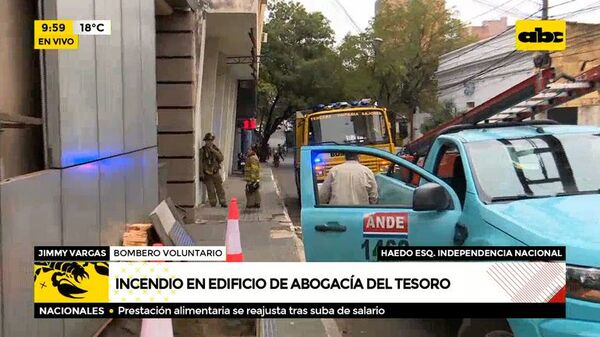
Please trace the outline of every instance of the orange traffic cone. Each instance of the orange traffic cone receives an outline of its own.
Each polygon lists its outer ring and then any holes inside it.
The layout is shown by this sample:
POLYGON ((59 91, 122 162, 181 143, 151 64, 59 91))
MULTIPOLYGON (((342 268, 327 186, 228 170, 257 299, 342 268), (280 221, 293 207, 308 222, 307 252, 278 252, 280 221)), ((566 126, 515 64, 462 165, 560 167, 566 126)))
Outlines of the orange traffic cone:
POLYGON ((140 337, 173 337, 172 319, 143 319, 142 322, 140 337))
POLYGON ((226 262, 242 262, 244 258, 241 246, 239 226, 239 211, 237 203, 237 199, 233 197, 230 202, 225 241, 226 247, 226 262))

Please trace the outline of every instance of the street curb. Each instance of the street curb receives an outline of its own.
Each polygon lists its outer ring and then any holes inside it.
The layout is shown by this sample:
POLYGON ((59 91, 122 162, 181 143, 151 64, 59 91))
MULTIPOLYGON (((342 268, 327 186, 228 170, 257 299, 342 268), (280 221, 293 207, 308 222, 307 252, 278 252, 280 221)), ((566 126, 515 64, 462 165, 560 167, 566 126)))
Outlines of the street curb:
MULTIPOLYGON (((293 222, 292 222, 283 198, 281 192, 278 182, 274 175, 272 168, 269 168, 271 172, 271 178, 275 186, 275 190, 283 208, 284 216, 290 227, 290 231, 293 233, 294 243, 296 247, 296 253, 301 263, 302 262, 306 262, 304 252, 304 247, 303 242, 296 234, 293 222)), ((319 319, 325 330, 327 337, 341 337, 342 335, 334 319, 319 319)), ((273 325, 272 321, 269 319, 261 319, 259 326, 261 327, 260 331, 264 334, 258 336, 271 337, 276 337, 277 332, 273 325)))
POLYGON ((290 230, 293 234, 293 238, 296 249, 296 253, 298 257, 301 262, 306 262, 304 254, 304 248, 302 240, 296 235, 295 229, 292 221, 289 215, 287 208, 283 199, 279 185, 273 173, 272 167, 270 168, 271 178, 275 186, 275 190, 279 200, 280 200, 286 222, 290 223, 289 224, 290 230))

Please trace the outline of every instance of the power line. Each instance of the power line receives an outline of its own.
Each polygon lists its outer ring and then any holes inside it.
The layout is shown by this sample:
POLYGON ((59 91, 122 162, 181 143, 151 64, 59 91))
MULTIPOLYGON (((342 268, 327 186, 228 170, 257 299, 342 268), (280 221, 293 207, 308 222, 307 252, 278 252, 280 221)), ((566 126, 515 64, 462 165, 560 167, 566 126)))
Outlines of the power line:
POLYGON ((354 27, 356 29, 357 33, 361 33, 362 31, 362 30, 350 14, 342 3, 338 0, 333 0, 337 5, 337 6, 341 8, 345 15, 354 27))
MULTIPOLYGON (((505 30, 494 36, 480 43, 475 45, 471 48, 467 49, 463 52, 456 55, 455 56, 445 60, 442 61, 444 62, 448 62, 460 57, 474 50, 479 48, 484 45, 498 38, 509 31, 513 29, 514 29, 514 27, 510 27, 505 30)), ((557 7, 574 1, 576 0, 568 0, 561 3, 551 6, 548 7, 548 9, 557 7)), ((542 7, 525 18, 523 19, 528 19, 532 17, 543 10, 542 7)))
POLYGON ((488 10, 473 17, 465 21, 470 21, 490 13, 507 4, 513 1, 514 0, 509 0, 488 10))
MULTIPOLYGON (((492 64, 486 68, 475 74, 463 80, 452 83, 438 89, 438 92, 445 91, 451 88, 459 85, 464 84, 474 79, 478 79, 480 80, 500 77, 512 74, 515 74, 523 72, 530 72, 531 68, 512 71, 503 73, 495 74, 488 76, 482 77, 480 76, 492 72, 495 70, 502 68, 506 66, 510 63, 508 59, 517 51, 515 50, 507 55, 502 59, 497 62, 507 61, 493 67, 496 63, 492 64)), ((600 48, 596 48, 598 49, 587 50, 574 53, 560 55, 552 58, 559 58, 578 55, 585 54, 597 51, 600 51, 600 48)), ((454 92, 460 90, 460 88, 455 89, 449 92, 454 92)), ((529 60, 525 60, 523 63, 529 62, 529 60)), ((595 34, 600 36, 600 33, 595 34)), ((593 59, 595 60, 599 58, 593 59)))
POLYGON ((490 3, 484 0, 474 0, 474 1, 484 5, 494 7, 498 10, 505 13, 506 14, 516 16, 521 16, 526 15, 526 14, 520 11, 512 11, 499 8, 502 6, 496 6, 496 8, 494 3, 490 3))
POLYGON ((451 88, 455 86, 464 84, 484 74, 489 73, 495 70, 506 66, 509 62, 501 63, 508 60, 518 51, 514 50, 498 61, 491 64, 477 73, 468 77, 465 79, 447 85, 441 88, 438 88, 438 92, 444 90, 451 88))
MULTIPOLYGON (((477 81, 499 78, 505 78, 511 75, 515 75, 521 73, 531 73, 534 71, 530 68, 526 69, 523 69, 506 72, 501 73, 478 78, 477 81)), ((456 89, 446 90, 444 90, 444 95, 448 95, 464 89, 461 87, 456 87, 456 89)))
MULTIPOLYGON (((576 48, 580 46, 585 45, 593 41, 591 39, 597 36, 600 36, 600 31, 597 31, 592 33, 588 32, 584 33, 571 37, 569 37, 569 41, 572 41, 579 38, 580 37, 584 37, 583 41, 567 46, 570 48, 576 48)), ((555 51, 550 53, 550 54, 554 54, 564 52, 562 51, 555 51)))
POLYGON ((588 7, 565 13, 559 14, 551 17, 563 19, 576 16, 583 14, 587 12, 594 11, 600 9, 600 1, 599 1, 589 5, 588 7))

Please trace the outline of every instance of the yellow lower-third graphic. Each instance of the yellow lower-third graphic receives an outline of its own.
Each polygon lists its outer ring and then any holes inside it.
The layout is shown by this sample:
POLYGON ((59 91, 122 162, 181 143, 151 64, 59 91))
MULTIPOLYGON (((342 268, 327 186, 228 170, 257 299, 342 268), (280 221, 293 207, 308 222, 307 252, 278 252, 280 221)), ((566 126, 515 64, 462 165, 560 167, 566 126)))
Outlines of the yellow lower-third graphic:
POLYGON ((91 302, 108 302, 109 286, 109 270, 107 262, 34 262, 34 302, 39 303, 53 303, 76 302, 82 303, 91 302))

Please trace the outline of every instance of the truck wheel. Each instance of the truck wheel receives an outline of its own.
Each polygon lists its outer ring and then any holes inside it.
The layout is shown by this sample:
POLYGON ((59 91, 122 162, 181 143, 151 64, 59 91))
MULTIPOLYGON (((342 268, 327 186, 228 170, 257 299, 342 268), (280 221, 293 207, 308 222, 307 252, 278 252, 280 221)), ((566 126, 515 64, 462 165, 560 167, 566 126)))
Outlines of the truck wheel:
POLYGON ((464 319, 458 333, 458 337, 514 337, 508 323, 505 319, 464 319))

